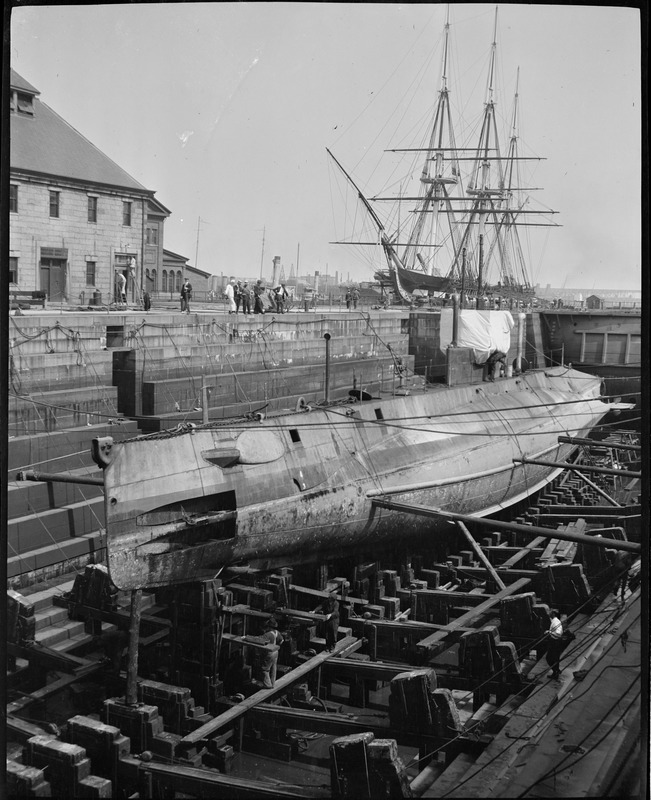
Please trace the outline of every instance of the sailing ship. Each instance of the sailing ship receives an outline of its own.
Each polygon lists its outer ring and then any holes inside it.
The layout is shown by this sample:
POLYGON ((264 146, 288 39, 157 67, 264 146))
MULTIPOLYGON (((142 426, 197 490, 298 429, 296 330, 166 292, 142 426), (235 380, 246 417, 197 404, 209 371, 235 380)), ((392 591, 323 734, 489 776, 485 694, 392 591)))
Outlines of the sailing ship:
POLYGON ((555 226, 548 216, 556 211, 533 208, 529 192, 535 191, 535 187, 526 187, 522 168, 525 162, 540 158, 520 155, 518 128, 518 75, 505 152, 499 144, 504 138, 499 130, 495 94, 497 39, 497 12, 496 8, 484 103, 479 124, 467 128, 480 131, 476 141, 458 144, 453 119, 448 78, 450 25, 449 14, 444 28, 441 82, 431 127, 421 147, 391 148, 388 152, 405 156, 407 176, 416 171, 413 159, 423 159, 417 188, 413 189, 408 178, 396 182, 405 189, 397 195, 367 197, 331 151, 327 152, 357 195, 376 230, 377 241, 355 241, 355 234, 335 244, 382 245, 388 268, 378 270, 375 276, 393 286, 396 297, 410 304, 418 294, 437 295, 456 292, 476 298, 488 295, 508 299, 530 300, 535 293, 518 231, 519 226, 555 226), (384 212, 379 208, 388 202, 391 210, 384 212))
MULTIPOLYGON (((491 382, 479 382, 466 370, 464 379, 376 396, 358 391, 331 401, 326 387, 324 402, 246 418, 183 425, 180 429, 140 436, 125 441, 95 440, 94 458, 104 471, 108 565, 112 581, 121 589, 162 586, 215 575, 228 565, 247 564, 265 568, 378 552, 383 547, 426 541, 449 523, 446 514, 457 513, 486 516, 522 500, 556 477, 573 447, 558 435, 585 437, 610 408, 600 397, 599 379, 564 367, 521 373, 491 382), (419 504, 439 513, 433 520, 392 507, 387 497, 403 505, 419 504)), ((505 236, 525 209, 513 206, 517 136, 511 138, 507 163, 497 149, 491 76, 479 145, 471 159, 471 181, 462 183, 460 148, 444 145, 449 102, 446 80, 448 23, 446 27, 443 84, 420 182, 419 209, 405 249, 399 253, 397 234, 389 234, 373 205, 350 179, 375 226, 397 289, 406 300, 417 287, 436 292, 452 287, 459 278, 466 287, 484 291, 484 268, 499 252, 503 290, 523 285, 509 265, 505 236), (453 262, 446 276, 436 275, 422 245, 426 224, 446 215, 452 224, 453 262), (464 186, 470 206, 458 205, 451 190, 464 186), (492 226, 495 237, 485 245, 482 232, 492 226)), ((458 355, 464 347, 448 347, 448 359, 458 355)), ((466 364, 472 361, 472 347, 467 348, 466 364)))

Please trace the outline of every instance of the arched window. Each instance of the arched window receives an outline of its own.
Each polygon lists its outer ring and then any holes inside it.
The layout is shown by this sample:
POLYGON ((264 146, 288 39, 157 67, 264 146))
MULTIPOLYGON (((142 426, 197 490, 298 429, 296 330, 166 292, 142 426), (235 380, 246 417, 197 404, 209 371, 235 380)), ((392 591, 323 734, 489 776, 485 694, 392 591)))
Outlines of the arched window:
POLYGON ((182 273, 181 271, 177 271, 176 276, 176 292, 180 292, 182 284, 182 273))
POLYGON ((168 288, 167 283, 168 283, 167 272, 168 271, 164 270, 162 272, 162 283, 161 287, 163 292, 167 292, 168 288))
POLYGON ((151 274, 151 290, 153 291, 157 291, 157 271, 156 269, 152 269, 151 274))

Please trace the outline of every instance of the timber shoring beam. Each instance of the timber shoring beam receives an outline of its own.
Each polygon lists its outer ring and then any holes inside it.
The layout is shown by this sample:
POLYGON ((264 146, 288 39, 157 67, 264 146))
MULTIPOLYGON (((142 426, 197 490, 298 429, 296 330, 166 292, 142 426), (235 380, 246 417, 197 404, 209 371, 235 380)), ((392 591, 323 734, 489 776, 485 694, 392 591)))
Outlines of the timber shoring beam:
POLYGON ((457 526, 472 549, 495 582, 499 589, 505 589, 506 587, 501 578, 497 573, 495 569, 486 556, 465 525, 461 520, 457 520, 457 526))
MULTIPOLYGON (((334 736, 344 736, 371 732, 379 739, 395 739, 400 745, 423 748, 430 752, 443 747, 450 743, 450 737, 443 737, 429 734, 423 731, 414 732, 402 730, 387 724, 369 723, 368 719, 360 719, 354 715, 283 707, 271 704, 260 704, 250 711, 253 720, 269 722, 288 728, 334 736)), ((455 738, 457 748, 462 749, 469 743, 476 745, 478 741, 484 746, 493 738, 489 736, 477 737, 460 735, 455 738)))
MULTIPOLYGON (((581 543, 606 548, 616 549, 639 554, 641 547, 639 543, 602 538, 597 535, 576 534, 567 531, 527 525, 456 513, 415 505, 397 502, 387 498, 375 497, 371 501, 376 505, 391 510, 414 514, 427 517, 448 519, 452 522, 458 520, 489 529, 520 532, 528 535, 581 543)), ((599 533, 598 529, 595 534, 599 533)))
POLYGON ((583 472, 578 470, 573 470, 574 474, 597 493, 609 502, 613 507, 622 507, 619 503, 600 487, 586 476, 583 472))
POLYGON ((619 469, 621 470, 611 468, 565 462, 558 462, 542 459, 518 458, 513 459, 514 463, 530 464, 558 468, 566 469, 574 471, 582 471, 621 477, 641 478, 642 472, 619 469))
POLYGON ((118 763, 119 784, 140 785, 147 774, 154 777, 160 784, 173 790, 199 797, 222 798, 226 800, 238 800, 242 798, 292 798, 323 797, 323 790, 319 789, 310 794, 308 787, 289 787, 277 782, 264 782, 235 777, 230 774, 223 774, 217 771, 186 766, 182 764, 167 764, 151 761, 147 762, 131 757, 122 757, 118 763))
POLYGON ((592 447, 617 449, 641 452, 642 448, 641 445, 637 445, 621 443, 617 443, 606 440, 601 441, 587 438, 563 436, 558 436, 558 443, 566 443, 580 445, 584 445, 592 447))
POLYGON ((91 485, 104 486, 104 477, 99 477, 76 475, 69 473, 53 473, 41 472, 34 470, 21 470, 16 475, 16 481, 54 482, 73 483, 91 485))
POLYGON ((417 647, 421 650, 430 650, 444 641, 449 633, 460 627, 465 626, 476 619, 485 612, 489 610, 500 603, 502 599, 518 593, 531 583, 528 578, 522 578, 496 594, 490 596, 482 603, 446 625, 443 630, 434 633, 417 643, 417 647))
POLYGON ((361 640, 351 636, 338 641, 333 652, 323 651, 278 679, 273 688, 260 690, 226 712, 216 717, 199 728, 183 737, 179 743, 184 746, 194 746, 200 741, 208 738, 214 733, 234 723, 254 706, 284 691, 303 677, 318 667, 329 658, 350 653, 360 648, 362 644, 361 640))
POLYGON ((48 670, 64 672, 75 675, 76 680, 96 670, 97 662, 52 649, 36 642, 27 646, 17 644, 13 642, 7 642, 7 653, 35 663, 48 670))

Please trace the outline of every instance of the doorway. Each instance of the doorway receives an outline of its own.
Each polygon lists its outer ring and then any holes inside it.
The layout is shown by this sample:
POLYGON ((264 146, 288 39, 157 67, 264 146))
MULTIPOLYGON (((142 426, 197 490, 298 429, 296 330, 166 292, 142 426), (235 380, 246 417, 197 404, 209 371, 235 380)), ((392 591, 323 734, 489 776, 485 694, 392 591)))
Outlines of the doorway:
POLYGON ((41 290, 46 292, 47 297, 51 301, 60 301, 65 299, 66 285, 66 273, 67 259, 41 257, 40 266, 40 282, 41 290))

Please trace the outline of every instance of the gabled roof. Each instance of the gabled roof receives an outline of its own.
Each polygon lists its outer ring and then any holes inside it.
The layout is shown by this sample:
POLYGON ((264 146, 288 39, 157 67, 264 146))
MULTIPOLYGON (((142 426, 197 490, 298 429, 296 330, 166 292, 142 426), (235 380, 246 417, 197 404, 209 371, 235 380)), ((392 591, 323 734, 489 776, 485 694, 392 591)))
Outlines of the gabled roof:
POLYGON ((12 68, 10 71, 10 88, 20 90, 35 95, 40 94, 40 92, 17 73, 12 68))
MULTIPOLYGON (((34 96, 34 115, 15 113, 10 114, 10 169, 79 181, 89 184, 98 184, 153 195, 153 191, 147 189, 113 161, 45 104, 34 96)), ((11 74, 11 85, 19 88, 20 83, 31 92, 38 92, 12 69, 11 74)))
POLYGON ((167 268, 179 268, 196 274, 205 277, 211 277, 213 273, 209 273, 187 264, 188 258, 164 248, 163 251, 163 266, 167 268))

